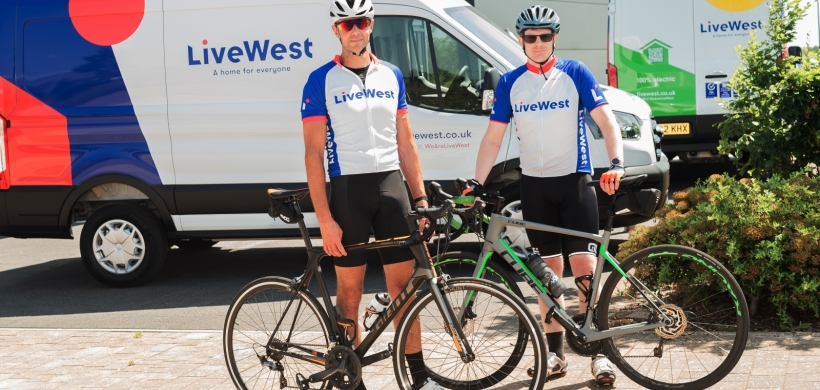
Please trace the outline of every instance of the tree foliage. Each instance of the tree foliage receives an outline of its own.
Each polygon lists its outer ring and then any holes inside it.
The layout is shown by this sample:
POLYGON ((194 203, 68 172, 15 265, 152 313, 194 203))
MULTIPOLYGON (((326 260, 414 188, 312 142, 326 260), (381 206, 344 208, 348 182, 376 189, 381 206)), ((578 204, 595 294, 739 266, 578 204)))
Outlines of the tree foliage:
MULTIPOLYGON (((817 53, 807 53, 803 56, 782 58, 785 46, 795 38, 797 22, 806 14, 808 5, 801 5, 801 0, 772 0, 769 4, 768 24, 764 25, 766 39, 759 39, 753 31, 748 45, 738 49, 741 64, 730 81, 731 88, 738 93, 738 97, 721 103, 729 111, 724 122, 719 125, 721 136, 719 150, 725 154, 730 153, 738 157, 737 163, 740 172, 759 178, 777 174, 787 176, 791 173, 801 171, 806 167, 820 165, 820 68, 817 64, 817 53)), ((817 174, 816 170, 809 174, 817 174)))
MULTIPOLYGON (((808 313, 820 318, 820 204, 817 200, 820 192, 820 177, 812 177, 796 172, 788 180, 776 175, 766 180, 744 178, 737 180, 728 175, 715 175, 687 190, 673 194, 674 203, 657 212, 658 224, 651 227, 641 227, 630 235, 630 239, 621 245, 617 257, 622 259, 646 247, 662 244, 675 244, 693 247, 709 254, 726 266, 737 279, 754 312, 760 302, 768 302, 776 308, 778 316, 783 323, 790 323, 795 313, 808 313)), ((667 272, 676 275, 687 275, 683 273, 667 272)), ((685 280, 679 281, 679 285, 686 285, 685 280)))

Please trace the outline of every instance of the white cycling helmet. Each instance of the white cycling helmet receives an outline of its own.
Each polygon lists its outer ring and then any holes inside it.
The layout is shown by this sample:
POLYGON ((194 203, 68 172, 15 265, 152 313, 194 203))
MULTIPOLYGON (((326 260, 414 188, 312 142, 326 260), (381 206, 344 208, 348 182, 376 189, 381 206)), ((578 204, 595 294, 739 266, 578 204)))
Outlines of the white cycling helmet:
POLYGON ((374 19, 375 13, 374 8, 371 0, 331 0, 330 13, 331 24, 334 25, 339 21, 345 19, 361 17, 366 17, 370 19, 374 19))
POLYGON ((548 7, 541 5, 537 5, 526 8, 522 11, 518 17, 516 23, 516 31, 520 36, 525 29, 551 29, 557 34, 560 29, 560 19, 555 11, 548 7))

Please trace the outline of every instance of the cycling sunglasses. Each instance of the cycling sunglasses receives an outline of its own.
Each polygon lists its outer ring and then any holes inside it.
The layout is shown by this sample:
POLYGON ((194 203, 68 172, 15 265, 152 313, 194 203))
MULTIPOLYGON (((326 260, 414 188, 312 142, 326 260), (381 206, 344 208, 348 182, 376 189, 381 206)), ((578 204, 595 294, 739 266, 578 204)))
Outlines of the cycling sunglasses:
POLYGON ((353 27, 358 27, 359 30, 364 30, 369 27, 372 23, 371 19, 364 17, 359 18, 349 19, 340 21, 336 23, 337 28, 343 32, 348 32, 352 31, 353 27))
POLYGON ((547 42, 551 42, 553 39, 555 35, 554 33, 545 33, 547 34, 533 35, 523 35, 523 41, 526 43, 531 44, 535 43, 540 36, 540 40, 545 43, 547 42))

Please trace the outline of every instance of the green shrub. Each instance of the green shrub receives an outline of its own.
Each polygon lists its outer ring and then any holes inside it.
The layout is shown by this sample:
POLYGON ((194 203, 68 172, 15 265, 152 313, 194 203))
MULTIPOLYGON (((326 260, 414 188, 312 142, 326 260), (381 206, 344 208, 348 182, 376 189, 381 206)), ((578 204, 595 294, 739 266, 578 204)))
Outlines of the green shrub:
MULTIPOLYGON (((782 323, 792 323, 791 315, 798 311, 820 317, 820 200, 820 178, 795 173, 789 180, 776 175, 766 181, 747 179, 737 180, 728 175, 715 175, 689 189, 673 194, 674 203, 655 213, 660 222, 655 226, 638 228, 619 249, 618 258, 624 259, 631 254, 649 246, 664 244, 675 244, 693 247, 709 254, 726 266, 736 277, 747 298, 751 300, 750 309, 753 316, 761 299, 773 304, 782 323)), ((679 278, 687 273, 674 270, 651 270, 679 278)))
POLYGON ((766 39, 758 40, 754 31, 748 45, 738 49, 740 64, 729 84, 733 90, 738 91, 738 97, 722 102, 723 107, 729 111, 724 122, 719 125, 721 136, 719 150, 725 154, 731 153, 738 157, 737 164, 740 172, 759 178, 777 174, 787 176, 810 165, 820 166, 820 71, 816 52, 810 52, 802 57, 780 58, 786 45, 795 39, 797 22, 806 14, 808 4, 802 5, 800 0, 772 0, 769 5, 770 11, 768 22, 764 27, 766 39))

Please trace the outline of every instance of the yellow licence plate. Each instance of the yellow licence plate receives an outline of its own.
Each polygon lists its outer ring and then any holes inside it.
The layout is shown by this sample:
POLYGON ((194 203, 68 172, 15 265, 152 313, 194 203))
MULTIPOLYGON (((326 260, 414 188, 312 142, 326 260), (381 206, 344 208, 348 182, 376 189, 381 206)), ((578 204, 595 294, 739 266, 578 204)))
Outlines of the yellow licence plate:
POLYGON ((661 125, 664 127, 664 135, 686 135, 690 134, 690 123, 665 123, 661 125))

